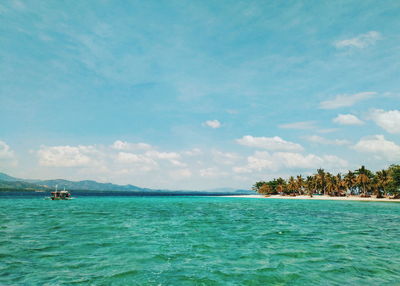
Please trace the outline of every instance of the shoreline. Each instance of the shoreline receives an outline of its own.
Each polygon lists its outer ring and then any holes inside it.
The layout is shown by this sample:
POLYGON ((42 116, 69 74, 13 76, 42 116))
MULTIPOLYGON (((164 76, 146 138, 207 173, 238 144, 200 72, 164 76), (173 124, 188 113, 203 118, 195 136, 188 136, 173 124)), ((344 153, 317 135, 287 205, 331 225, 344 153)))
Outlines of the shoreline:
POLYGON ((313 197, 301 195, 302 196, 296 196, 294 197, 290 196, 272 195, 268 197, 266 197, 262 195, 231 195, 227 196, 222 196, 220 197, 242 198, 246 198, 269 199, 280 199, 303 200, 325 200, 348 201, 355 201, 378 202, 400 202, 400 199, 396 199, 380 198, 380 199, 372 197, 368 198, 354 196, 342 197, 333 197, 321 195, 313 196, 313 197))

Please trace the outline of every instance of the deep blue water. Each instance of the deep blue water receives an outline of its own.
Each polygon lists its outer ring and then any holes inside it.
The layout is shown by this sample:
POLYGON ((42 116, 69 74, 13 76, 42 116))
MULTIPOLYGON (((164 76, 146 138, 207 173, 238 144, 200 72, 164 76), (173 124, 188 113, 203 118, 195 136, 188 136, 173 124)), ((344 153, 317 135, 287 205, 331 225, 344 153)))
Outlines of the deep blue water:
MULTIPOLYGON (((145 191, 141 192, 129 191, 85 191, 76 190, 71 191, 72 197, 103 197, 107 196, 118 197, 122 196, 125 197, 155 197, 184 196, 220 196, 235 195, 239 195, 242 193, 230 193, 216 192, 186 191, 145 191)), ((14 191, 0 191, 0 198, 25 198, 42 197, 42 198, 50 196, 50 191, 43 192, 25 191, 16 190, 14 191)))
POLYGON ((0 285, 244 285, 400 285, 400 203, 248 199, 211 197, 80 197, 71 201, 49 201, 39 197, 28 197, 2 196, 0 200, 0 285))

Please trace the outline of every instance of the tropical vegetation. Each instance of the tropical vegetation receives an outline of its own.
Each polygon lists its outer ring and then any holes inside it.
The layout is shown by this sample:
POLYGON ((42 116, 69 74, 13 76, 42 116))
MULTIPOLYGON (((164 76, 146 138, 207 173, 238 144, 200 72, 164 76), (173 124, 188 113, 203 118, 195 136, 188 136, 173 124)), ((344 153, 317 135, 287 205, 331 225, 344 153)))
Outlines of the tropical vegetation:
POLYGON ((354 196, 369 197, 374 196, 377 198, 400 198, 400 165, 391 165, 389 168, 378 171, 374 173, 363 166, 356 170, 348 172, 344 174, 332 174, 322 169, 318 169, 315 174, 304 177, 302 175, 292 176, 286 179, 279 177, 269 181, 259 181, 254 184, 252 189, 257 192, 264 195, 272 195, 276 194, 293 196, 302 195, 307 195, 311 197, 315 195, 340 196, 354 196))

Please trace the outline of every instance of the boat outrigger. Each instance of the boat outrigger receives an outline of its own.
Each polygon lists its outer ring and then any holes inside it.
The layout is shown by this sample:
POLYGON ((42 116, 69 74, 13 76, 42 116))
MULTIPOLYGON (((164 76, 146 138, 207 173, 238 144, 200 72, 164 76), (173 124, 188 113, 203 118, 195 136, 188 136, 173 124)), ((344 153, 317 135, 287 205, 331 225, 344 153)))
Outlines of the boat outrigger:
POLYGON ((61 191, 58 191, 56 185, 56 190, 53 192, 51 192, 51 200, 68 200, 72 199, 71 194, 67 191, 65 189, 61 191))

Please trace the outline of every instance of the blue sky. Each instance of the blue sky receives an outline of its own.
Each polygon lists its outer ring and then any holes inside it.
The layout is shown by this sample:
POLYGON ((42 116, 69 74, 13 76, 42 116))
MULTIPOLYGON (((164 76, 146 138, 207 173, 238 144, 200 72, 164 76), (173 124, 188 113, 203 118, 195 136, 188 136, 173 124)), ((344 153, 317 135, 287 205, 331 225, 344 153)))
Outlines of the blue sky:
POLYGON ((400 8, 400 1, 93 1, 2 1, 0 8, 0 171, 27 178, 43 178, 92 179, 124 184, 129 183, 147 187, 181 189, 204 189, 222 187, 248 188, 257 180, 300 173, 308 174, 321 167, 333 172, 346 171, 364 164, 374 170, 400 162, 400 8))

